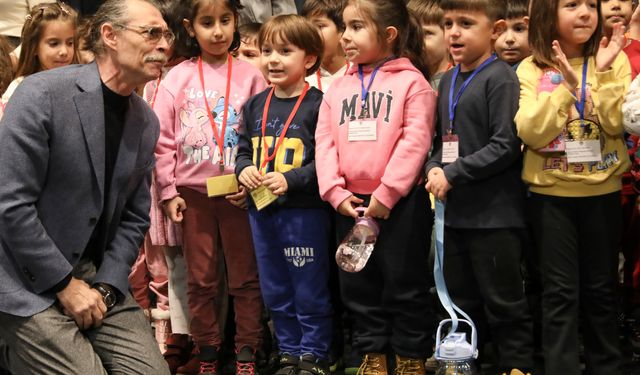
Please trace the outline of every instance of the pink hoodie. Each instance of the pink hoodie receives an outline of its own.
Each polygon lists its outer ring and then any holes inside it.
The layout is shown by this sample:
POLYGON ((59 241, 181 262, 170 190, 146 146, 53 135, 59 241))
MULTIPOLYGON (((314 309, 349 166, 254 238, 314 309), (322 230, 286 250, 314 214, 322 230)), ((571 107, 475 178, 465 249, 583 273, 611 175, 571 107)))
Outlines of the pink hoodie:
POLYGON ((183 62, 173 68, 161 82, 157 95, 154 110, 160 121, 161 132, 156 148, 156 180, 159 190, 161 202, 178 196, 176 186, 187 187, 206 194, 205 178, 220 175, 234 173, 239 134, 241 130, 241 110, 246 100, 265 89, 267 84, 260 72, 250 64, 239 60, 233 60, 229 105, 226 130, 224 135, 224 159, 225 169, 221 172, 218 167, 221 156, 216 142, 204 100, 208 100, 218 131, 220 131, 224 110, 224 97, 226 86, 227 64, 213 66, 203 62, 203 71, 206 92, 203 92, 198 72, 197 57, 183 62))
MULTIPOLYGON (((370 117, 364 120, 375 120, 377 129, 376 141, 348 141, 348 130, 350 121, 357 121, 361 105, 361 86, 357 65, 351 66, 346 76, 337 79, 325 95, 321 106, 316 134, 316 163, 319 187, 322 198, 336 208, 353 193, 371 194, 386 207, 393 208, 400 198, 407 195, 421 177, 426 157, 432 142, 436 101, 436 94, 422 75, 407 58, 397 58, 384 64, 377 73, 368 95, 370 117)), ((372 72, 372 68, 364 68, 364 82, 366 88, 372 72)))

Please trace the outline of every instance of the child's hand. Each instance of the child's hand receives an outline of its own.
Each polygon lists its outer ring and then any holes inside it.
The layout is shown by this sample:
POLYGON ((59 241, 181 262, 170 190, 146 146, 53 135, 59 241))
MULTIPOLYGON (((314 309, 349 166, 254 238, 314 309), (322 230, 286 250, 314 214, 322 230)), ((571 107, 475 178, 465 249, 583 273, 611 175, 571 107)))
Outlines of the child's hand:
POLYGON ((242 185, 246 186, 250 190, 254 189, 261 185, 263 177, 255 166, 248 166, 242 170, 240 174, 238 179, 242 185))
POLYGON ((283 195, 287 192, 288 188, 288 184, 285 177, 282 173, 278 172, 268 172, 264 177, 262 184, 264 185, 276 195, 283 195))
POLYGON ((247 209, 248 206, 247 201, 247 192, 244 186, 240 185, 239 187, 239 191, 236 193, 225 196, 225 200, 226 199, 234 206, 241 209, 247 209))
POLYGON ((364 216, 382 219, 388 219, 390 214, 390 209, 385 206, 381 203, 373 196, 372 196, 370 200, 369 206, 365 209, 364 216))
POLYGON ((163 208, 165 215, 171 219, 175 223, 181 223, 183 219, 183 215, 182 212, 187 209, 186 201, 179 196, 178 196, 170 200, 163 202, 163 208))
POLYGON ((625 42, 624 33, 625 28, 623 24, 618 23, 614 25, 612 33, 611 40, 608 40, 606 36, 601 39, 598 51, 595 58, 596 64, 596 71, 601 72, 608 70, 618 55, 622 51, 625 42))
POLYGON ((557 40, 552 41, 552 49, 555 55, 555 59, 559 69, 564 79, 563 83, 570 92, 575 93, 576 89, 578 85, 578 78, 572 67, 568 61, 557 40))
POLYGON ((446 200, 446 195, 451 188, 452 188, 447 179, 442 168, 434 168, 429 171, 428 177, 428 181, 425 188, 437 198, 441 200, 446 200))
POLYGON ((358 218, 359 214, 355 211, 355 207, 359 206, 365 201, 353 195, 352 195, 346 199, 342 202, 340 204, 337 208, 337 210, 341 215, 353 217, 354 219, 358 218))

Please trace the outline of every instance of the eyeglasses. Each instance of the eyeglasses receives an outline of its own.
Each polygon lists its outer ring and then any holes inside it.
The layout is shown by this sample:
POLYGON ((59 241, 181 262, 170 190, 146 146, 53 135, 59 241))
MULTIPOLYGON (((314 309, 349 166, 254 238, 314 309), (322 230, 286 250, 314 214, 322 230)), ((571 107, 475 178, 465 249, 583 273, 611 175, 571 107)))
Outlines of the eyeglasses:
POLYGON ((133 31, 141 35, 148 41, 153 43, 157 43, 164 37, 168 44, 172 44, 175 40, 175 36, 172 31, 158 26, 135 26, 131 27, 123 24, 116 24, 116 26, 120 27, 127 30, 133 31))

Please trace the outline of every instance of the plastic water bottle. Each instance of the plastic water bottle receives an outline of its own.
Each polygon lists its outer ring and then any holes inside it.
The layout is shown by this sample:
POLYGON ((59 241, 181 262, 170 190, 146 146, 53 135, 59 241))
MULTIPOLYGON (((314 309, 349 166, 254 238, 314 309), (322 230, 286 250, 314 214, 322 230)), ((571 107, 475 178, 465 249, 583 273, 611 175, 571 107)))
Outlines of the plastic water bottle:
POLYGON ((435 356, 439 363, 436 375, 473 375, 477 374, 474 364, 474 361, 477 356, 477 337, 475 327, 466 320, 461 319, 457 322, 467 323, 472 329, 472 339, 470 344, 466 338, 466 333, 460 332, 449 333, 442 341, 440 340, 442 327, 447 323, 451 323, 451 319, 444 319, 439 326, 436 335, 436 352, 435 356))
POLYGON ((347 272, 358 272, 362 270, 369 259, 375 245, 379 231, 379 225, 373 218, 361 216, 365 212, 365 207, 359 207, 355 210, 361 215, 357 218, 354 226, 343 240, 339 246, 336 253, 336 262, 341 269, 347 272))

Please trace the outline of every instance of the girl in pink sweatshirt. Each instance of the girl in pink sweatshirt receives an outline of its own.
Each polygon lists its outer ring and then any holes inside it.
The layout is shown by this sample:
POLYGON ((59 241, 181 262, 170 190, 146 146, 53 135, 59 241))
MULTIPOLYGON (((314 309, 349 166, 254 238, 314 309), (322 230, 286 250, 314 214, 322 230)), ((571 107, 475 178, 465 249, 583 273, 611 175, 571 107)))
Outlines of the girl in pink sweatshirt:
POLYGON ((242 188, 233 187, 241 109, 247 99, 267 87, 260 72, 248 63, 233 59, 229 52, 238 48, 240 42, 237 26, 239 0, 191 0, 185 2, 188 17, 184 21, 186 34, 178 33, 178 53, 192 57, 171 70, 161 83, 157 93, 154 109, 160 121, 161 132, 156 151, 156 180, 162 205, 167 216, 182 226, 184 256, 187 266, 187 292, 191 319, 190 332, 199 349, 200 374, 216 374, 218 365, 218 352, 221 346, 221 335, 217 313, 224 297, 220 290, 223 275, 219 271, 218 262, 224 262, 227 269, 228 293, 233 296, 237 331, 235 339, 238 374, 253 374, 255 369, 254 354, 261 340, 260 314, 262 309, 255 258, 246 208, 246 194, 242 188), (223 245, 221 253, 217 244, 223 245))
POLYGON ((396 368, 401 372, 418 366, 422 369, 431 349, 429 319, 424 315, 430 312, 428 293, 430 283, 428 258, 432 218, 427 194, 420 186, 423 168, 432 141, 436 95, 425 78, 422 31, 416 21, 410 17, 403 0, 349 0, 343 14, 346 27, 341 40, 343 49, 352 64, 345 76, 337 79, 325 95, 321 106, 316 133, 316 165, 321 196, 337 210, 336 221, 338 240, 345 236, 358 214, 355 207, 365 206, 364 215, 377 219, 381 230, 371 257, 363 270, 357 273, 340 272, 341 295, 345 304, 354 314, 353 348, 363 359, 364 373, 382 366, 387 373, 385 353, 390 347, 396 355, 396 368))

